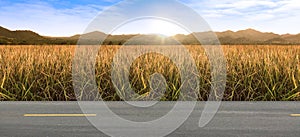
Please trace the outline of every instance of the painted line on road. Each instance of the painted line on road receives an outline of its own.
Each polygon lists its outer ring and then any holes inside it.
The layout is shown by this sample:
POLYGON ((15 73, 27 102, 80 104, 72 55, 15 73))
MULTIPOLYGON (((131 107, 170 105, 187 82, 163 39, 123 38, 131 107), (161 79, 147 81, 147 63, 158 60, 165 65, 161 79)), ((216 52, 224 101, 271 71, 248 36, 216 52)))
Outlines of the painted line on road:
POLYGON ((97 115, 95 114, 24 114, 24 117, 94 117, 97 115))
POLYGON ((290 116, 295 117, 300 117, 300 114, 290 114, 290 116))

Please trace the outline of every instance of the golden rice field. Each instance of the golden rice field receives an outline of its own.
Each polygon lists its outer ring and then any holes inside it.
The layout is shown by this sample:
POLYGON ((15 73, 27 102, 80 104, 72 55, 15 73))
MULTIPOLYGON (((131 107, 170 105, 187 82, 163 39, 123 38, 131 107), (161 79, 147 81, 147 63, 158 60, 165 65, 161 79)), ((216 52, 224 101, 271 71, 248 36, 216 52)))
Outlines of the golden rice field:
MULTIPOLYGON (((226 88, 223 99, 227 101, 300 101, 300 46, 222 46, 227 63, 227 73, 226 88)), ((77 100, 73 90, 72 71, 72 62, 76 46, 0 46, 0 100, 19 101, 53 101, 77 100)), ((169 58, 154 53, 141 56, 135 60, 130 69, 130 82, 135 91, 141 95, 146 96, 150 89, 148 81, 150 75, 156 72, 160 73, 166 78, 167 86, 167 90, 161 100, 168 100, 173 101, 178 99, 178 94, 181 85, 179 71, 169 58)), ((96 73, 96 81, 98 85, 99 93, 104 100, 121 100, 112 83, 110 75, 113 58, 119 48, 118 46, 106 46, 101 48, 97 57, 95 75, 96 73)), ((198 95, 200 101, 207 99, 210 89, 211 76, 210 71, 210 64, 203 49, 199 46, 186 46, 194 59, 199 72, 200 89, 198 95)))

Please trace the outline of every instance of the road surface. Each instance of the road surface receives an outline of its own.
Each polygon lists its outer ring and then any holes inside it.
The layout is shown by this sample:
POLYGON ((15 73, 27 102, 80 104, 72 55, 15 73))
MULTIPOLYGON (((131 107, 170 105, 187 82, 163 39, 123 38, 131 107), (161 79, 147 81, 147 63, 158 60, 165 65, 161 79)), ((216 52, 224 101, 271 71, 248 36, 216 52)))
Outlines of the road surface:
MULTIPOLYGON (((187 136, 196 137, 208 137, 210 136, 215 137, 226 136, 231 137, 264 136, 276 137, 289 136, 294 137, 300 135, 300 107, 300 102, 222 102, 219 111, 208 125, 202 128, 198 127, 198 123, 201 112, 204 106, 205 102, 199 102, 187 121, 176 130, 167 136, 174 137, 182 137, 187 136)), ((0 136, 3 137, 36 137, 57 137, 61 136, 68 137, 105 137, 106 135, 98 130, 83 116, 81 110, 76 102, 0 102, 0 136)), ((165 113, 165 106, 172 106, 172 102, 163 102, 161 106, 157 108, 155 113, 151 113, 147 112, 142 114, 145 119, 140 118, 135 109, 124 107, 124 102, 106 102, 111 109, 122 117, 133 121, 153 120, 155 117, 165 113)), ((112 127, 106 127, 112 130, 119 130, 112 127)), ((89 116, 94 116, 96 115, 90 114, 89 116)))

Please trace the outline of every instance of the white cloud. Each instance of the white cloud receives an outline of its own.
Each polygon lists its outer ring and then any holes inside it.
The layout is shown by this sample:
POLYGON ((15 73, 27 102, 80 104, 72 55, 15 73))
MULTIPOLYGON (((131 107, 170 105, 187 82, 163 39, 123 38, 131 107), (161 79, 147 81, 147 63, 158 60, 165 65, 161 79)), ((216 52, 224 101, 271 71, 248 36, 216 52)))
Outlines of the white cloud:
POLYGON ((278 4, 269 0, 241 0, 239 1, 234 1, 223 4, 216 5, 215 7, 218 8, 224 8, 243 9, 247 9, 259 6, 272 7, 276 7, 277 5, 278 4))
POLYGON ((196 10, 199 14, 205 18, 214 30, 218 31, 229 30, 239 30, 248 28, 252 28, 257 29, 262 31, 266 31, 278 33, 300 33, 300 27, 297 25, 300 24, 300 0, 221 0, 223 1, 215 0, 205 0, 201 1, 193 0, 186 1, 187 5, 191 7, 196 10))

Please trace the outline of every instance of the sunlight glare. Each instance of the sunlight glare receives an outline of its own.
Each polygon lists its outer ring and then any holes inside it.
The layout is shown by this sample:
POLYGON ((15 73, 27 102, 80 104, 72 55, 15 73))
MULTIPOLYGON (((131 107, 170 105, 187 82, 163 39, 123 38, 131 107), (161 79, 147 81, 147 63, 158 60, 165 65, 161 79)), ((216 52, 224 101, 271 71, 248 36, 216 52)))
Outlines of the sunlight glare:
POLYGON ((140 20, 131 22, 124 25, 119 28, 112 33, 112 35, 129 34, 158 34, 168 36, 172 36, 178 34, 188 34, 188 32, 179 26, 175 24, 163 20, 153 19, 143 19, 145 20, 140 20))

